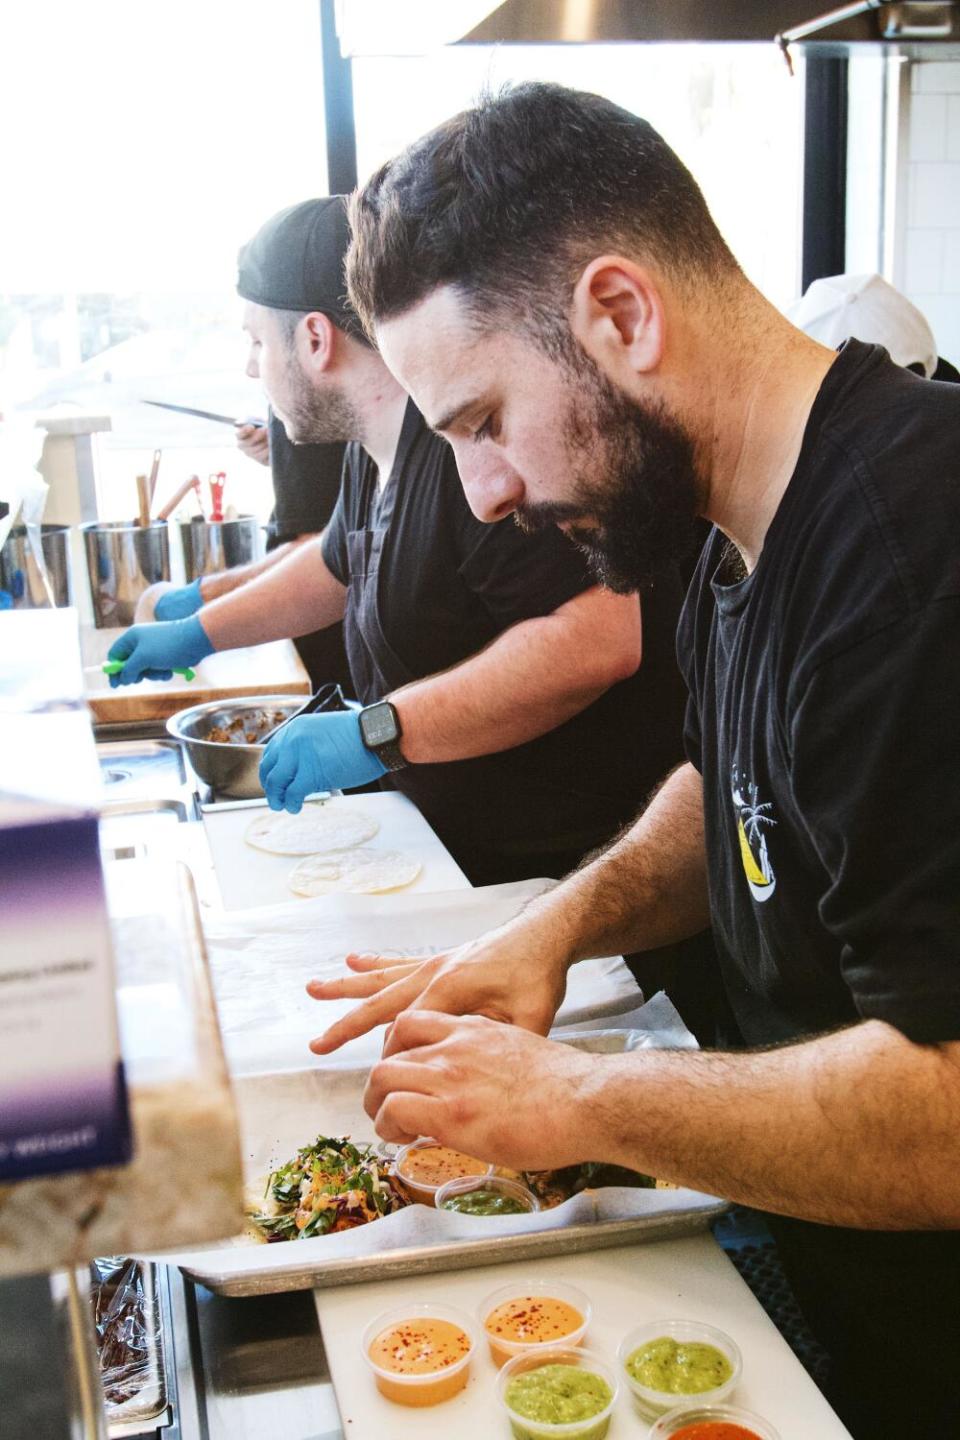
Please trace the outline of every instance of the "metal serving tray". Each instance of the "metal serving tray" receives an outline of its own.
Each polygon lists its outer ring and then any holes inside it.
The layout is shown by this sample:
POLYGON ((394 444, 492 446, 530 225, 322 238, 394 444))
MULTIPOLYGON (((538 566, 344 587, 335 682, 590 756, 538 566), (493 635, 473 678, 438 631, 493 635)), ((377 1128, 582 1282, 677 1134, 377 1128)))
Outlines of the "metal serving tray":
MULTIPOLYGON (((383 1279, 416 1273, 474 1267, 559 1253, 583 1251, 682 1235, 700 1230, 727 1208, 727 1201, 686 1189, 660 1190, 606 1187, 577 1195, 557 1208, 530 1215, 488 1218, 468 1216, 417 1205, 345 1233, 300 1241, 265 1244, 240 1241, 165 1258, 179 1264, 188 1276, 217 1293, 229 1296, 257 1295, 383 1279)), ((234 1077, 247 1176, 259 1189, 270 1170, 320 1133, 351 1135, 354 1139, 376 1141, 371 1124, 361 1105, 366 1072, 316 1069, 234 1077)), ((635 1048, 639 1031, 605 1030, 568 1038, 580 1048, 609 1053, 635 1048)))
POLYGON ((157 1268, 153 1263, 137 1262, 142 1289, 143 1303, 141 1319, 147 1342, 147 1357, 136 1391, 125 1401, 106 1405, 109 1440, 121 1440, 169 1426, 171 1419, 170 1401, 172 1390, 170 1372, 170 1355, 168 1350, 169 1320, 167 1305, 157 1284, 157 1268))

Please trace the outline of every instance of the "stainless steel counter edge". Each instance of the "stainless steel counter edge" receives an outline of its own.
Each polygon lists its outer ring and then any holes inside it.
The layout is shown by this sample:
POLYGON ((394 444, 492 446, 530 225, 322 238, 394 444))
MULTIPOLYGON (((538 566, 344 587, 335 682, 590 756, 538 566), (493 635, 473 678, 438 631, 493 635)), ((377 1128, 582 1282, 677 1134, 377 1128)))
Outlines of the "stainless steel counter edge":
POLYGON ((222 1296, 237 1297, 285 1293, 299 1290, 334 1287, 411 1275, 472 1268, 547 1255, 582 1252, 691 1234, 704 1230, 711 1220, 729 1208, 726 1201, 718 1201, 689 1212, 569 1226, 562 1229, 496 1237, 495 1244, 488 1240, 446 1241, 437 1245, 385 1250, 367 1258, 347 1258, 318 1269, 315 1262, 301 1270, 288 1270, 242 1275, 193 1272, 187 1263, 181 1266, 186 1274, 222 1296))

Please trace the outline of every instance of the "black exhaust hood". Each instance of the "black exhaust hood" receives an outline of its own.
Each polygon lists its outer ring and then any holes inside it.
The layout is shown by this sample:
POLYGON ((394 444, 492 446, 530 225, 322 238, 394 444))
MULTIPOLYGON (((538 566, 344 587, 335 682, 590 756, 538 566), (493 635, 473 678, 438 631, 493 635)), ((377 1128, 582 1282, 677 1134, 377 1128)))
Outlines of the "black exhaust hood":
POLYGON ((824 55, 845 55, 864 46, 914 58, 960 58, 960 0, 862 0, 831 6, 822 0, 505 0, 456 43, 465 44, 510 44, 648 42, 774 42, 824 55))

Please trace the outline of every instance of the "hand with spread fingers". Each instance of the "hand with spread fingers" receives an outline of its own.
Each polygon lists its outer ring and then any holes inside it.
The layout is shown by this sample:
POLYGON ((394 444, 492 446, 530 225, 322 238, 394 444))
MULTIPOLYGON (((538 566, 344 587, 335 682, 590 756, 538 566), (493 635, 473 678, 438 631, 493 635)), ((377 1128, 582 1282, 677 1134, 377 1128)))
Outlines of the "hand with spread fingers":
MULTIPOLYGON (((346 962, 353 973, 340 979, 310 982, 305 988, 317 1000, 359 999, 361 1003, 310 1043, 316 1054, 327 1054, 378 1025, 395 1021, 398 1015, 409 1008, 459 1015, 481 1015, 546 1035, 564 996, 569 959, 557 942, 545 938, 543 925, 531 925, 523 915, 510 923, 456 949, 421 960, 349 955, 346 962)), ((398 1043, 391 1032, 384 1050, 385 1056, 394 1052, 398 1043)))
POLYGON ((392 1029, 393 1053, 372 1067, 363 1102, 382 1139, 401 1144, 423 1134, 477 1157, 515 1169, 542 1169, 565 1166, 592 1157, 591 1145, 598 1144, 595 1127, 580 1119, 591 1091, 591 1075, 605 1059, 480 1016, 455 1017, 421 1009, 400 1014, 392 1029))

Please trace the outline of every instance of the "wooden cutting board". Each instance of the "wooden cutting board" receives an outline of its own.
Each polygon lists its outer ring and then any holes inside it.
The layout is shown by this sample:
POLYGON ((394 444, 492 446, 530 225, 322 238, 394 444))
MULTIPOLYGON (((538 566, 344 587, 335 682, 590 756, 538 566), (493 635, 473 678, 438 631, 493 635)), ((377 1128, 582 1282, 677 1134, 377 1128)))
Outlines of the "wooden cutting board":
POLYGON ((252 647, 214 653, 195 667, 197 677, 188 683, 180 674, 167 682, 147 680, 113 689, 100 669, 112 644, 125 631, 121 628, 81 627, 81 647, 85 695, 97 725, 163 721, 182 708, 212 700, 245 696, 275 694, 310 695, 310 679, 291 640, 283 640, 252 647))

